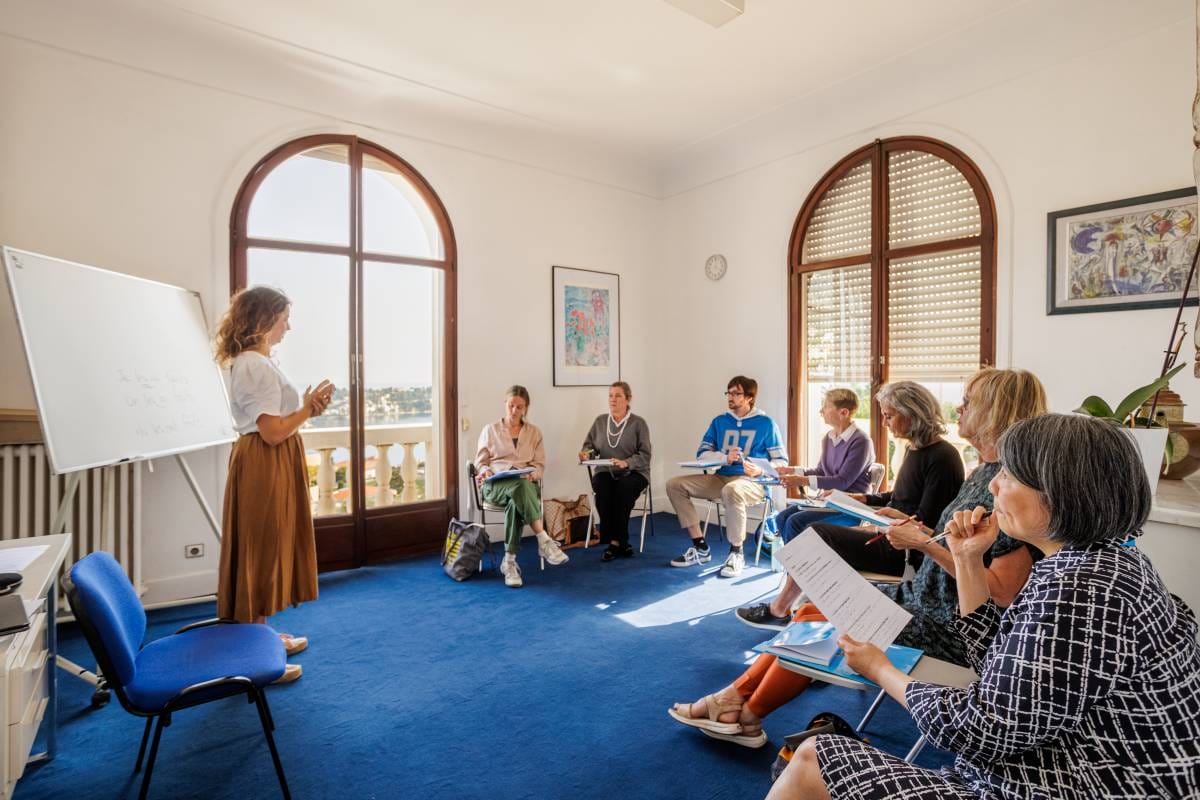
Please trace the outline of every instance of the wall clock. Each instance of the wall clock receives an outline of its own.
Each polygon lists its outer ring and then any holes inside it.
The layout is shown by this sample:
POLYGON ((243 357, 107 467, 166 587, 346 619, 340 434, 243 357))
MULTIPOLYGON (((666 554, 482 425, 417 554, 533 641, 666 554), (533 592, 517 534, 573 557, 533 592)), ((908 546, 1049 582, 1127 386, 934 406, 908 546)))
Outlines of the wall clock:
POLYGON ((708 258, 705 264, 705 275, 711 280, 715 281, 719 280, 725 275, 727 268, 727 261, 724 255, 718 254, 714 254, 708 258))

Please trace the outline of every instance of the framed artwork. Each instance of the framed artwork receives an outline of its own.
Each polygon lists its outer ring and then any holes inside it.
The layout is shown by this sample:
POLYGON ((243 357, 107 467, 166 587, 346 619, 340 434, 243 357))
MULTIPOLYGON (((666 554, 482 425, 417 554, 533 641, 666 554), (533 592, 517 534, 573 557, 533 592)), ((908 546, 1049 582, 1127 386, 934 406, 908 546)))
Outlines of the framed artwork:
MULTIPOLYGON (((1047 315, 1178 306, 1200 234, 1197 223, 1196 186, 1184 189, 1048 213, 1047 315)), ((1193 296, 1187 303, 1194 306, 1198 301, 1193 296)))
POLYGON ((593 386, 608 385, 620 379, 620 321, 619 274, 556 266, 552 269, 553 357, 553 386, 593 386))

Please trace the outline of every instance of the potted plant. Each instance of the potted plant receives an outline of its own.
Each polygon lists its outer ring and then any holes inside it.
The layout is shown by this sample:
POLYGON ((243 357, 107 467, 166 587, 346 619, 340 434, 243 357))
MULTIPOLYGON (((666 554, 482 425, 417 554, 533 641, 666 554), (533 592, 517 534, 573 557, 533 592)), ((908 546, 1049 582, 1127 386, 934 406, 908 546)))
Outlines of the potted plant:
POLYGON ((1114 409, 1100 397, 1094 395, 1086 397, 1076 412, 1115 421, 1127 428, 1140 448, 1152 491, 1156 490, 1164 456, 1171 461, 1171 445, 1166 427, 1156 422, 1147 415, 1137 414, 1159 391, 1167 385, 1170 379, 1184 368, 1184 364, 1171 369, 1154 381, 1131 392, 1114 409))

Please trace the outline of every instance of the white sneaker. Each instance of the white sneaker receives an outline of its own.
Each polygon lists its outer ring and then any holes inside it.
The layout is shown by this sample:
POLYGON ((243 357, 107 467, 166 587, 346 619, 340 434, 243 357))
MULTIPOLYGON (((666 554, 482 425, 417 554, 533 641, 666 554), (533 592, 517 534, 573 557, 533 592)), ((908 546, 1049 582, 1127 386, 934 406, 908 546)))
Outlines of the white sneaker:
POLYGON ((744 554, 739 551, 735 552, 731 552, 725 561, 724 565, 718 574, 722 577, 729 578, 739 577, 742 574, 745 562, 744 554))
POLYGON ((538 551, 540 556, 548 563, 555 566, 565 563, 569 560, 568 556, 555 541, 547 536, 545 539, 538 537, 538 551))
POLYGON ((500 571, 505 579, 505 586, 513 588, 520 588, 523 584, 522 576, 519 566, 516 561, 503 560, 500 566, 500 571))

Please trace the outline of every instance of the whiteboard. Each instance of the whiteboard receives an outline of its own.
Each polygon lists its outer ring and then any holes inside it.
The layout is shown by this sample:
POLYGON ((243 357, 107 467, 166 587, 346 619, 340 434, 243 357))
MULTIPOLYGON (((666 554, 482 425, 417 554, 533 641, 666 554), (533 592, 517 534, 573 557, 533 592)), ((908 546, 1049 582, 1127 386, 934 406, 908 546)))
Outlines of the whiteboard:
POLYGON ((53 470, 59 474, 88 468, 191 451, 231 441, 235 438, 224 382, 213 356, 199 295, 181 288, 4 246, 3 259, 32 380, 45 441, 53 470))

